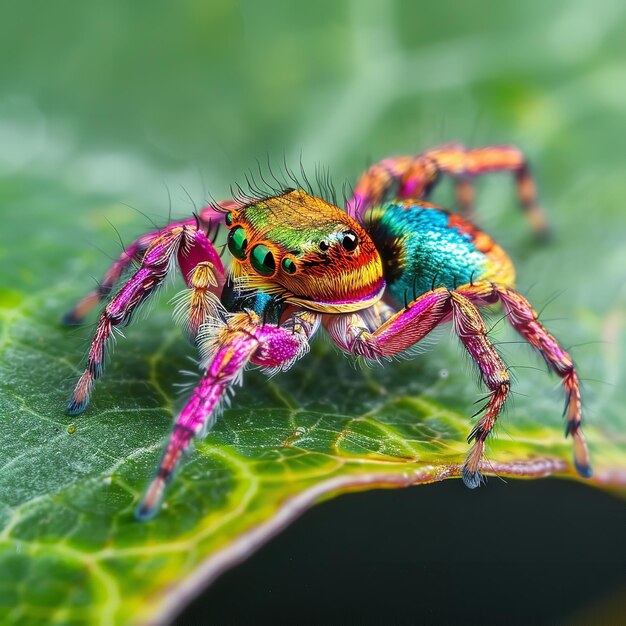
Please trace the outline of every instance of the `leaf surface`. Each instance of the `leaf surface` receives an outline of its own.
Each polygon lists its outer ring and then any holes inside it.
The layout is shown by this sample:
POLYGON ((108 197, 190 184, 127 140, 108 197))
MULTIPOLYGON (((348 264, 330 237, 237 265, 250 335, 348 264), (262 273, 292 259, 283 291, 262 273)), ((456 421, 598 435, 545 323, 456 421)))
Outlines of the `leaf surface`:
MULTIPOLYGON (((188 359, 194 352, 172 322, 166 295, 148 317, 140 315, 118 346, 88 411, 77 418, 64 415, 64 406, 93 328, 65 329, 58 322, 63 311, 89 284, 87 267, 102 265, 102 259, 82 241, 100 228, 100 214, 111 210, 104 199, 95 198, 83 224, 70 221, 78 198, 61 186, 41 183, 16 192, 4 205, 12 209, 28 204, 47 227, 30 231, 27 238, 3 236, 2 246, 12 265, 4 265, 0 295, 0 365, 2 430, 0 602, 16 621, 35 622, 50 617, 61 623, 117 623, 168 618, 223 570, 242 559, 315 502, 348 490, 411 485, 457 477, 466 451, 473 402, 481 393, 463 351, 443 332, 432 349, 414 359, 372 368, 357 368, 322 341, 316 340, 312 353, 286 374, 267 380, 259 371, 248 372, 242 388, 208 437, 196 446, 167 492, 166 503, 155 520, 139 524, 132 515, 138 498, 152 473, 180 400, 174 386, 189 381, 180 371, 192 369, 188 359), (46 209, 36 209, 46 197, 46 209)), ((490 474, 505 477, 574 476, 569 441, 563 439, 559 389, 526 351, 495 317, 493 334, 517 376, 516 394, 489 448, 490 474)), ((623 487, 626 475, 623 424, 615 400, 622 392, 607 380, 595 405, 585 429, 590 440, 594 471, 593 485, 623 487)), ((551 305, 551 315, 566 316, 566 336, 594 337, 621 332, 623 309, 616 307, 599 315, 563 296, 551 305)), ((623 361, 620 342, 589 345, 577 355, 582 374, 618 378, 623 361)), ((566 242, 535 251, 545 259, 571 255, 566 242)))
MULTIPOLYGON (((269 379, 253 370, 212 432, 191 453, 168 490, 164 507, 152 522, 137 523, 132 512, 155 467, 181 398, 175 385, 194 382, 180 371, 193 369, 194 352, 173 323, 168 300, 179 287, 172 287, 125 331, 86 414, 71 418, 63 412, 94 328, 63 329, 61 314, 93 285, 119 247, 109 219, 126 243, 152 226, 125 201, 162 223, 169 210, 163 179, 170 185, 176 214, 192 213, 181 182, 199 204, 207 192, 192 190, 205 175, 215 197, 225 197, 257 156, 296 165, 302 153, 306 163, 331 165, 334 181, 353 183, 366 158, 413 152, 451 140, 480 145, 505 141, 520 144, 529 154, 556 237, 544 247, 532 242, 506 176, 477 184, 477 221, 509 251, 517 266, 520 289, 541 312, 543 321, 574 355, 584 385, 585 423, 595 476, 584 484, 622 492, 626 481, 626 252, 626 183, 623 152, 623 58, 626 12, 621 2, 520 4, 517 9, 436 4, 382 3, 379 14, 337 2, 300 6, 301 16, 265 4, 185 2, 186 10, 112 2, 95 12, 91 4, 56 6, 34 20, 28 3, 15 3, 0 23, 0 81, 9 96, 0 98, 0 619, 3 623, 114 624, 169 621, 193 595, 316 502, 349 490, 414 485, 458 476, 477 399, 484 395, 473 366, 447 330, 417 358, 360 370, 318 337, 311 353, 288 373, 269 379)), ((571 442, 563 439, 562 390, 540 361, 508 328, 497 310, 491 314, 492 335, 515 377, 512 397, 488 448, 490 479, 557 475, 579 480, 571 467, 571 442)), ((445 191, 434 200, 453 206, 445 191)))

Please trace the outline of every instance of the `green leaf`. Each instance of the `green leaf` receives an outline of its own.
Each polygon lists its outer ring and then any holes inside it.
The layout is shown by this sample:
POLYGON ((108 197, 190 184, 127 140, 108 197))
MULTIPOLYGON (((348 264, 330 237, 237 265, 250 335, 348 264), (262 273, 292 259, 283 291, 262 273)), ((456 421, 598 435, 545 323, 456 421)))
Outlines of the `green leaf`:
MULTIPOLYGON (((319 340, 310 355, 286 374, 267 380, 260 372, 248 372, 242 389, 207 438, 196 446, 167 492, 166 504, 154 521, 139 524, 132 515, 139 495, 151 476, 180 400, 173 385, 187 381, 180 371, 188 368, 193 351, 173 324, 166 296, 146 320, 140 315, 121 341, 87 412, 77 418, 64 415, 64 407, 92 329, 64 329, 58 321, 69 304, 91 285, 88 274, 102 268, 104 260, 85 243, 90 236, 101 241, 102 216, 121 211, 96 197, 78 221, 72 221, 85 199, 59 185, 15 178, 3 184, 4 206, 15 216, 21 206, 33 207, 29 219, 40 225, 22 239, 5 229, 1 248, 13 263, 2 266, 0 364, 2 430, 0 605, 14 621, 34 622, 52 615, 53 621, 117 623, 169 616, 181 608, 185 600, 269 538, 315 502, 348 490, 413 485, 457 476, 466 450, 472 403, 481 393, 462 350, 444 332, 430 351, 412 360, 361 370, 319 340)), ((550 317, 565 317, 560 324, 565 341, 601 337, 608 343, 588 345, 576 352, 583 377, 600 377, 608 386, 589 384, 595 392, 585 429, 591 445, 595 485, 624 486, 626 457, 620 402, 623 390, 611 385, 622 376, 623 344, 612 341, 625 321, 621 303, 599 313, 592 308, 593 260, 587 267, 579 265, 580 286, 549 305, 550 317)), ((530 477, 560 474, 578 480, 570 465, 571 443, 563 438, 560 412, 561 392, 541 369, 524 369, 538 362, 518 345, 500 345, 518 378, 515 396, 488 451, 493 475, 530 477)), ((576 251, 566 236, 552 246, 529 250, 521 271, 543 276, 533 298, 543 304, 555 286, 542 268, 575 261, 576 251)), ((493 335, 504 343, 516 337, 497 323, 493 335)), ((618 269, 603 268, 607 285, 618 278, 618 269)), ((582 203, 569 206, 570 213, 585 210, 582 203)))
MULTIPOLYGON (((136 8, 56 7, 37 21, 18 4, 12 9, 31 34, 3 19, 0 34, 2 86, 11 97, 0 99, 0 509, 0 621, 16 623, 107 624, 167 621, 197 592, 316 502, 349 490, 411 485, 458 476, 476 399, 483 395, 470 362, 446 331, 425 354, 378 368, 360 370, 318 338, 310 355, 287 373, 269 380, 253 370, 212 432, 192 451, 167 492, 164 509, 149 523, 137 523, 132 512, 153 471, 181 399, 175 392, 195 353, 173 322, 165 293, 149 316, 138 316, 121 341, 85 415, 70 417, 63 411, 94 327, 63 329, 59 318, 105 269, 105 255, 120 252, 109 219, 126 241, 152 226, 122 201, 131 203, 162 224, 168 210, 163 178, 174 191, 174 206, 182 214, 179 185, 200 187, 191 160, 201 161, 212 191, 221 198, 255 158, 270 153, 277 164, 287 147, 293 166, 302 150, 306 162, 330 164, 336 181, 354 180, 365 158, 412 151, 453 139, 477 145, 505 141, 518 142, 530 153, 556 237, 548 246, 533 244, 507 181, 479 184, 477 220, 514 256, 522 289, 575 358, 584 383, 585 424, 595 476, 584 484, 622 491, 626 484, 625 285, 623 145, 615 139, 623 129, 622 61, 624 13, 619 2, 586 9, 583 4, 518 10, 513 21, 507 9, 479 10, 406 4, 398 14, 353 15, 339 3, 301 7, 302 15, 257 9, 242 21, 238 4, 208 12, 210 3, 190 2, 183 27, 166 11, 136 8), (166 31, 168 45, 154 47, 166 31)), ((571 442, 563 438, 562 389, 494 312, 493 335, 516 378, 513 396, 487 451, 495 474, 502 477, 576 476, 571 467, 571 442)), ((200 203, 207 195, 191 191, 200 203)))

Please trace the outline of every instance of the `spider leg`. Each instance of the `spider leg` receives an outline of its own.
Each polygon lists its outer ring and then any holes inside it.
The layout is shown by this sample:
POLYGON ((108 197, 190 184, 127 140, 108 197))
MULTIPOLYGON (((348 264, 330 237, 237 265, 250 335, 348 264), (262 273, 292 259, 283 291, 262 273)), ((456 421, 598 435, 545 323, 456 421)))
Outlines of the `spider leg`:
POLYGON ((469 221, 475 223, 474 214, 475 189, 470 176, 459 176, 455 178, 455 188, 457 203, 457 205, 462 216, 469 221))
MULTIPOLYGON (((63 323, 67 325, 79 325, 86 316, 92 309, 109 296, 111 291, 124 272, 133 262, 140 263, 146 251, 154 240, 165 231, 180 226, 190 226, 196 224, 196 218, 192 217, 172 223, 163 229, 147 233, 139 237, 126 248, 122 252, 105 273, 97 288, 91 291, 78 301, 74 307, 63 316, 63 323)), ((200 211, 199 218, 205 224, 223 224, 224 213, 231 207, 239 206, 239 202, 232 200, 227 200, 220 203, 219 208, 209 204, 200 211)))
POLYGON ((471 488, 478 487, 483 479, 479 471, 479 467, 484 453, 485 441, 492 430, 508 396, 510 388, 510 382, 507 370, 497 351, 487 336, 486 326, 476 306, 468 299, 457 292, 451 292, 451 302, 453 310, 453 321, 455 330, 474 362, 479 366, 484 383, 490 391, 487 402, 480 418, 471 431, 467 443, 474 442, 463 466, 462 477, 465 485, 471 488))
POLYGON ((439 325, 451 319, 452 311, 450 293, 446 288, 438 288, 422 295, 410 303, 403 309, 391 316, 381 325, 373 329, 366 319, 364 312, 341 315, 327 316, 322 322, 333 340, 341 349, 354 355, 376 360, 397 354, 414 346, 439 325))
POLYGON ((540 237, 548 234, 548 225, 544 212, 538 205, 536 187, 527 162, 522 152, 514 146, 507 145, 486 147, 477 149, 467 149, 460 145, 453 144, 412 156, 402 156, 389 158, 372 165, 356 184, 353 197, 347 202, 347 210, 355 214, 361 222, 367 209, 390 199, 415 199, 426 198, 443 174, 451 176, 455 179, 460 207, 464 214, 469 214, 474 197, 471 179, 489 173, 503 171, 511 172, 515 176, 518 198, 531 227, 540 237))
MULTIPOLYGON (((202 245, 211 245, 202 232, 191 226, 176 225, 167 229, 154 238, 145 253, 138 269, 106 307, 99 320, 93 341, 89 350, 87 365, 85 371, 77 383, 67 409, 71 415, 81 413, 86 408, 96 379, 102 375, 107 343, 114 329, 126 325, 139 305, 149 297, 164 280, 170 271, 175 256, 184 268, 187 255, 194 256, 194 250, 202 245)), ((217 268, 223 273, 221 262, 217 268)))
POLYGON ((85 371, 77 383, 67 409, 70 414, 80 414, 87 406, 95 381, 102 375, 106 346, 114 327, 122 326, 127 323, 140 303, 144 301, 165 278, 171 266, 172 260, 183 239, 184 231, 183 227, 176 227, 162 233, 154 238, 144 256, 139 268, 120 290, 104 310, 97 325, 95 335, 89 351, 87 365, 85 371))
POLYGON ((308 351, 308 341, 319 325, 318 316, 310 313, 295 314, 281 326, 263 324, 259 316, 251 312, 233 314, 226 323, 204 328, 199 339, 201 351, 206 358, 203 363, 204 375, 191 397, 177 418, 155 477, 145 493, 136 510, 136 517, 141 520, 149 519, 155 514, 165 489, 182 455, 194 437, 211 427, 218 415, 220 406, 232 385, 238 382, 247 364, 251 361, 266 367, 271 371, 286 369, 308 351))
POLYGON ((215 266, 210 261, 201 261, 190 273, 188 279, 189 288, 180 293, 174 300, 176 304, 174 311, 174 318, 182 325, 189 340, 194 343, 202 325, 212 318, 222 313, 223 309, 219 297, 215 294, 219 287, 215 266))
POLYGON ((439 288, 422 295, 372 332, 360 314, 353 314, 329 318, 326 322, 326 327, 334 341, 344 350, 371 359, 390 357, 415 345, 437 326, 452 319, 456 333, 474 361, 479 366, 483 380, 490 391, 482 416, 469 435, 468 442, 474 442, 463 466, 462 476, 466 485, 471 488, 479 486, 482 480, 479 468, 484 452, 485 441, 492 430, 509 393, 510 381, 505 367, 495 348, 489 340, 484 322, 474 304, 459 292, 439 288))
POLYGON ((63 323, 67 325, 79 325, 90 311, 110 294, 112 289, 126 269, 134 262, 139 261, 153 240, 159 235, 161 231, 156 231, 145 234, 134 241, 122 252, 105 273, 97 288, 91 291, 78 301, 76 305, 63 316, 63 323))
POLYGON ((188 288, 177 297, 174 315, 177 320, 181 321, 190 340, 195 341, 200 327, 210 319, 215 317, 222 308, 219 298, 225 279, 225 272, 219 254, 202 230, 196 230, 190 235, 193 239, 190 245, 181 246, 178 251, 177 257, 180 269, 188 288))
POLYGON ((571 356, 560 346, 558 342, 538 320, 538 315, 528 301, 513 289, 496 284, 486 283, 478 283, 472 286, 467 286, 459 290, 469 299, 487 304, 500 300, 503 306, 508 320, 518 333, 539 352, 551 370, 561 378, 566 394, 566 408, 565 412, 567 417, 566 436, 571 434, 574 444, 574 464, 581 477, 590 477, 592 473, 587 444, 581 428, 581 403, 579 379, 571 356))

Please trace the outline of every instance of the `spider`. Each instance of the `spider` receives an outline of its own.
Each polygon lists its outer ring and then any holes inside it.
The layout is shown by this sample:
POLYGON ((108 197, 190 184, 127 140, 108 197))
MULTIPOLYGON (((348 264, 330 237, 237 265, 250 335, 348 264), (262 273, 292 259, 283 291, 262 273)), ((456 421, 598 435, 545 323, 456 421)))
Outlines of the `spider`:
POLYGON ((467 438, 471 445, 462 469, 462 479, 470 489, 480 486, 485 444, 508 397, 511 385, 507 369, 490 339, 478 308, 500 303, 510 324, 545 360, 549 368, 561 378, 566 395, 567 435, 573 436, 575 468, 583 478, 591 475, 587 446, 581 428, 581 405, 578 376, 571 357, 544 327, 529 302, 515 290, 515 268, 504 250, 470 221, 474 176, 506 170, 515 176, 520 203, 535 233, 546 234, 547 222, 537 203, 535 186, 523 154, 514 146, 495 146, 469 150, 455 143, 412 156, 391 157, 371 166, 358 181, 344 211, 334 203, 316 196, 305 178, 307 188, 274 188, 272 194, 244 194, 240 188, 231 200, 205 207, 199 214, 142 236, 124 250, 106 273, 98 288, 80 300, 64 321, 77 324, 99 302, 107 297, 124 271, 136 262, 138 268, 108 303, 100 317, 88 355, 86 368, 76 385, 67 409, 71 415, 81 413, 87 406, 96 380, 102 375, 107 344, 114 330, 128 323, 137 307, 154 293, 177 263, 188 288, 178 297, 175 312, 199 350, 202 377, 175 422, 156 475, 135 511, 139 520, 154 516, 179 460, 194 437, 203 434, 214 423, 222 402, 250 362, 272 373, 287 370, 309 350, 310 341, 322 325, 341 350, 361 359, 380 361, 409 350, 440 325, 449 322, 477 367, 489 392, 480 416, 467 438), (443 174, 454 178, 462 217, 424 200, 443 174), (232 269, 227 272, 208 232, 215 226, 228 228, 227 248, 232 258, 232 269))

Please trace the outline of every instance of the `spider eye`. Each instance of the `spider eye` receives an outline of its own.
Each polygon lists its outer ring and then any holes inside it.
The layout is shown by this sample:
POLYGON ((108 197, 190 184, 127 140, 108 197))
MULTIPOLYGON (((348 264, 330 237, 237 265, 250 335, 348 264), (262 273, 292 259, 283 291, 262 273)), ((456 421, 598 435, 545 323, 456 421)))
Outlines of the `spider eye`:
POLYGON ((273 254, 264 244, 258 244, 251 250, 250 260, 252 267, 260 274, 268 276, 273 274, 276 268, 273 254))
POLYGON ((232 217, 232 212, 227 212, 224 218, 224 219, 226 226, 229 227, 232 225, 233 218, 232 217))
POLYGON ((229 250, 234 257, 241 260, 245 259, 246 255, 246 250, 248 242, 246 233, 243 227, 237 226, 229 232, 227 244, 229 250))
POLYGON ((285 272, 289 274, 293 274, 296 272, 297 268, 295 262, 291 259, 287 257, 285 257, 282 261, 282 267, 285 272))
POLYGON ((342 245, 347 251, 354 251, 358 244, 358 239, 357 234, 350 230, 343 234, 342 245))
POLYGON ((328 250, 330 247, 329 241, 323 240, 319 242, 319 249, 324 252, 328 250))

